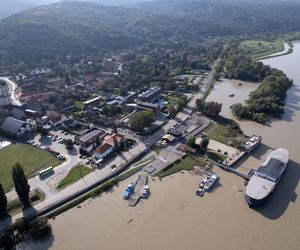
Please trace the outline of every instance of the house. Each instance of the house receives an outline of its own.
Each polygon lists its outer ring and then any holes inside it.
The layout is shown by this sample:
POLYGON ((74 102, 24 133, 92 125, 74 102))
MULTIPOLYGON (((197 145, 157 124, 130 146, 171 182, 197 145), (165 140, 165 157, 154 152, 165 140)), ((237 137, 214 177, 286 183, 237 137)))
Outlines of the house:
POLYGON ((162 140, 170 143, 174 141, 176 138, 170 134, 166 134, 160 139, 162 140))
POLYGON ((113 148, 112 145, 108 144, 109 143, 105 143, 100 146, 96 148, 95 153, 95 157, 98 159, 102 159, 106 157, 108 155, 113 152, 113 148))
POLYGON ((148 90, 139 97, 140 101, 145 102, 149 102, 151 101, 155 98, 159 96, 162 92, 162 88, 158 86, 154 87, 153 87, 148 90))
POLYGON ((11 117, 7 117, 2 124, 0 129, 2 133, 8 136, 16 137, 19 138, 25 136, 25 135, 34 131, 34 127, 30 124, 24 121, 11 117))
POLYGON ((90 100, 86 101, 83 103, 85 108, 92 107, 96 107, 101 105, 101 104, 103 105, 101 96, 97 96, 99 97, 96 97, 90 100))
POLYGON ((101 141, 105 136, 106 135, 105 131, 96 129, 97 130, 93 130, 81 136, 79 136, 75 138, 76 143, 80 144, 81 148, 80 147, 81 152, 88 153, 90 153, 94 148, 97 142, 97 140, 101 141))
POLYGON ((160 106, 158 104, 154 104, 146 102, 138 102, 137 106, 135 106, 139 109, 146 110, 152 110, 156 115, 160 109, 160 106))
POLYGON ((118 134, 115 134, 107 136, 104 138, 104 143, 106 143, 110 145, 115 148, 118 147, 118 146, 122 140, 124 140, 125 137, 122 135, 118 134))
POLYGON ((47 116, 49 120, 49 123, 53 126, 55 127, 61 124, 62 124, 63 120, 62 121, 62 116, 58 113, 54 111, 47 111, 47 116))
POLYGON ((178 149, 184 152, 189 153, 196 153, 196 149, 195 149, 191 147, 186 144, 181 144, 179 148, 178 149))
POLYGON ((75 119, 71 118, 68 118, 64 119, 62 126, 66 128, 73 128, 77 126, 78 124, 78 123, 75 119))

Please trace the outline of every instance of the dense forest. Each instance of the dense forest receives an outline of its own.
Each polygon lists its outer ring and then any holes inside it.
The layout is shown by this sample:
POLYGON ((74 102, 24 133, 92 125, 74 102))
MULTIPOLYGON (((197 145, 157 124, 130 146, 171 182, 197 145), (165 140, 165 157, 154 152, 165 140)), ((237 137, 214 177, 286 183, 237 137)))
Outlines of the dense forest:
POLYGON ((218 63, 216 68, 218 73, 222 72, 226 78, 230 78, 242 80, 253 81, 260 81, 264 79, 271 70, 269 66, 263 64, 262 62, 253 60, 249 54, 245 53, 245 51, 241 50, 238 42, 233 42, 225 46, 220 56, 220 59, 218 63))
POLYGON ((153 1, 146 1, 135 5, 141 10, 156 13, 165 14, 171 16, 189 17, 199 21, 205 21, 211 23, 228 34, 239 34, 244 35, 252 33, 286 32, 288 31, 299 30, 300 21, 299 18, 300 4, 295 1, 289 1, 253 0, 246 0, 242 1, 236 0, 193 0, 189 1, 185 0, 157 0, 153 1))
POLYGON ((218 1, 212 0, 192 1, 177 0, 173 1, 153 1, 132 5, 136 8, 104 6, 94 3, 74 2, 68 1, 34 8, 4 19, 0 23, 0 64, 25 62, 26 64, 39 63, 42 59, 51 60, 64 57, 70 54, 75 55, 97 55, 105 52, 122 50, 150 43, 173 41, 188 39, 191 41, 209 37, 217 37, 231 35, 246 36, 275 33, 300 30, 300 4, 294 3, 279 2, 275 4, 259 3, 251 4, 247 1, 243 4, 237 1, 218 1))

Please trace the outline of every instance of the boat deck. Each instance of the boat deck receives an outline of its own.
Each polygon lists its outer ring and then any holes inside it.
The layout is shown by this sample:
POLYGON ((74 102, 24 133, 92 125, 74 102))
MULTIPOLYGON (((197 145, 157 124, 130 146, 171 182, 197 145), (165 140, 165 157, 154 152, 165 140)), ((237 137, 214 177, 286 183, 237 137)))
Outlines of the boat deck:
POLYGON ((148 177, 146 173, 144 173, 140 175, 137 180, 136 183, 133 193, 129 199, 129 206, 134 207, 137 203, 139 200, 141 196, 143 191, 143 187, 146 185, 147 181, 147 177, 148 177))

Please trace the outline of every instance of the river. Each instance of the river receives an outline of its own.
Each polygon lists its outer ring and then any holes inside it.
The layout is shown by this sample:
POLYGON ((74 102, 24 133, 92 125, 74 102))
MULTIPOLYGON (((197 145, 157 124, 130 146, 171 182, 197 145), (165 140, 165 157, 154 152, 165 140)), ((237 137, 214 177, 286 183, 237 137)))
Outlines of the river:
MULTIPOLYGON (((294 52, 291 54, 266 60, 265 63, 283 70, 290 78, 294 79, 294 85, 289 91, 284 115, 282 121, 274 121, 266 127, 253 122, 245 121, 241 122, 241 126, 246 134, 258 134, 263 136, 263 143, 250 158, 244 161, 241 167, 250 168, 263 160, 269 147, 286 147, 290 151, 291 159, 286 172, 270 200, 262 207, 255 209, 249 209, 242 195, 244 188, 242 179, 217 168, 213 169, 220 177, 220 187, 200 198, 194 194, 201 177, 187 173, 180 173, 166 178, 161 181, 157 179, 150 179, 149 185, 151 190, 150 198, 141 202, 134 208, 129 207, 126 201, 122 200, 122 193, 128 183, 132 181, 135 176, 122 183, 112 191, 83 203, 78 208, 74 208, 50 221, 53 229, 53 237, 40 242, 31 243, 25 242, 19 245, 17 249, 90 249, 167 250, 198 249, 202 248, 210 250, 219 249, 264 249, 268 250, 299 249, 300 241, 299 233, 300 223, 300 200, 297 196, 300 192, 299 180, 300 176, 300 155, 299 151, 300 147, 300 111, 299 107, 300 95, 300 72, 298 68, 300 56, 300 43, 295 43, 294 52)), ((256 83, 243 83, 239 86, 240 81, 231 81, 225 80, 217 84, 208 99, 224 103, 222 114, 227 117, 231 117, 229 108, 231 104, 244 101, 250 92, 257 87, 256 83), (236 97, 229 97, 233 92, 236 97)))
MULTIPOLYGON (((263 136, 263 142, 272 147, 286 147, 290 152, 292 158, 300 162, 300 156, 298 153, 300 146, 300 136, 299 132, 300 122, 300 72, 298 66, 300 62, 300 42, 294 42, 294 52, 291 54, 279 57, 271 58, 263 61, 263 63, 284 71, 288 77, 294 80, 293 86, 289 89, 286 101, 285 112, 281 120, 275 120, 266 126, 261 125, 254 122, 246 121, 241 121, 239 122, 244 132, 249 135, 252 134, 259 134, 263 136)), ((229 118, 233 118, 230 110, 230 106, 235 103, 241 102, 242 103, 246 100, 250 92, 256 89, 258 85, 256 83, 242 82, 242 87, 237 85, 242 81, 230 80, 225 79, 215 85, 216 86, 207 100, 209 101, 217 101, 223 103, 222 111, 222 115, 229 118), (230 94, 235 94, 235 97, 229 97, 230 94)))

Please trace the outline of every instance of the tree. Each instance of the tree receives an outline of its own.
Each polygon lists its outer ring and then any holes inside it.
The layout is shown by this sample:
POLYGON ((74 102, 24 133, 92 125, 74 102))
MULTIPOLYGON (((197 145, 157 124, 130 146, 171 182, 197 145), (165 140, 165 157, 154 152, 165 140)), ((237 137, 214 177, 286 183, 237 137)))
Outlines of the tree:
POLYGON ((196 147, 195 140, 196 142, 196 138, 193 136, 194 137, 190 137, 187 142, 187 145, 194 148, 196 147))
POLYGON ((22 203, 24 207, 26 207, 30 205, 29 197, 30 189, 30 185, 29 185, 22 166, 18 163, 16 163, 14 167, 13 165, 12 172, 12 176, 15 187, 15 189, 18 195, 20 200, 22 203))
POLYGON ((177 111, 173 104, 168 104, 167 107, 169 113, 171 118, 174 118, 176 115, 177 111))
POLYGON ((4 191, 2 184, 0 182, 0 218, 5 216, 7 212, 7 198, 4 191))
POLYGON ((48 223, 46 218, 40 217, 39 216, 32 224, 32 228, 30 234, 33 239, 40 239, 52 233, 52 229, 50 224, 48 223))
POLYGON ((202 99, 196 99, 196 106, 198 111, 203 111, 204 107, 204 100, 202 99))
POLYGON ((139 132, 142 132, 144 128, 148 126, 153 122, 155 121, 155 119, 153 111, 149 110, 143 110, 145 111, 141 111, 137 112, 130 117, 129 121, 131 128, 139 132))
POLYGON ((209 139, 206 137, 204 137, 201 142, 200 145, 200 149, 204 152, 206 152, 209 142, 209 139))
POLYGON ((65 140, 65 147, 67 150, 71 150, 74 146, 74 142, 70 139, 66 139, 68 140, 65 140))
POLYGON ((222 109, 222 105, 221 103, 213 102, 205 102, 204 107, 204 113, 209 116, 214 117, 218 117, 222 109))
POLYGON ((1 250, 2 248, 6 250, 11 249, 14 247, 15 243, 14 238, 12 234, 13 233, 5 232, 4 233, 0 235, 0 246, 1 250))
POLYGON ((14 224, 14 230, 18 231, 20 234, 24 234, 26 232, 30 229, 31 225, 29 220, 23 217, 21 218, 16 219, 15 223, 14 224))

